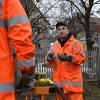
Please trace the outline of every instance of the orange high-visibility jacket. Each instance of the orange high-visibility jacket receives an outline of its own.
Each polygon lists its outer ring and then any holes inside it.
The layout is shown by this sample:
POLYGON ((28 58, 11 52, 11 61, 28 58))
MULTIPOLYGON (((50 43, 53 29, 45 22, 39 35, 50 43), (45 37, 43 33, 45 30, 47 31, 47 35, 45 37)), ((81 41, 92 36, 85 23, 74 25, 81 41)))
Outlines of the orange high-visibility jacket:
POLYGON ((32 43, 32 32, 30 24, 25 12, 19 0, 0 0, 0 100, 15 100, 14 91, 14 64, 10 46, 10 39, 11 41, 13 46, 16 52, 17 58, 17 64, 19 68, 24 69, 24 68, 28 69, 32 66, 34 65, 34 51, 35 47, 32 43))
POLYGON ((54 44, 50 49, 48 52, 52 52, 56 54, 54 55, 57 56, 57 54, 63 54, 65 53, 72 56, 73 58, 73 62, 66 61, 62 62, 57 59, 56 59, 51 63, 52 62, 47 62, 47 65, 50 66, 52 64, 54 64, 53 73, 53 81, 59 86, 63 86, 65 94, 66 93, 70 92, 74 92, 78 93, 83 91, 82 80, 82 74, 81 70, 80 65, 81 64, 85 61, 85 56, 82 44, 72 36, 65 44, 64 47, 61 47, 60 43, 58 41, 54 43, 54 44))

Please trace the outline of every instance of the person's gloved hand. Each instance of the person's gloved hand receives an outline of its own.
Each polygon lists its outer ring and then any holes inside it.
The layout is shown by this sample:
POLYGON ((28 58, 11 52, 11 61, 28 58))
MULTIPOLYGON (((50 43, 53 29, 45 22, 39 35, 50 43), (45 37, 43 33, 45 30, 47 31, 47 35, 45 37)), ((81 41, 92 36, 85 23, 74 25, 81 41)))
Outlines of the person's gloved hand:
POLYGON ((57 56, 60 61, 68 61, 72 62, 73 61, 73 57, 68 55, 65 53, 63 54, 58 54, 57 56))
POLYGON ((54 53, 48 53, 47 56, 47 60, 48 62, 52 62, 55 58, 55 57, 54 53))
POLYGON ((23 72, 22 70, 21 74, 22 72, 22 76, 19 82, 16 86, 15 88, 16 92, 22 94, 23 92, 23 94, 27 92, 27 90, 29 90, 33 88, 34 86, 34 80, 33 82, 34 78, 34 70, 33 70, 29 72, 23 72))

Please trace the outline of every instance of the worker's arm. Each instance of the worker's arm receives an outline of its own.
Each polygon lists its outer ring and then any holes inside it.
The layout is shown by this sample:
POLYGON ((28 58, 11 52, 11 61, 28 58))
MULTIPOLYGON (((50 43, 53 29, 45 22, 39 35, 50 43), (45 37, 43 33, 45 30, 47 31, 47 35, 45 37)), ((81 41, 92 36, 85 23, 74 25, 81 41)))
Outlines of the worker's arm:
POLYGON ((66 53, 62 54, 59 54, 57 55, 59 60, 62 61, 67 61, 77 64, 82 64, 85 60, 85 55, 84 50, 82 45, 78 40, 77 43, 75 45, 75 50, 73 51, 73 55, 70 55, 66 53))
POLYGON ((35 53, 35 47, 32 43, 32 32, 31 28, 30 23, 26 14, 19 0, 6 0, 7 12, 7 24, 8 32, 8 36, 10 39, 15 50, 17 58, 17 64, 19 68, 23 71, 28 72, 32 70, 32 66, 36 65, 35 64, 34 51, 35 53))
POLYGON ((85 62, 86 58, 84 50, 82 43, 81 43, 78 41, 77 40, 76 49, 72 57, 73 57, 73 62, 76 64, 81 64, 85 62))

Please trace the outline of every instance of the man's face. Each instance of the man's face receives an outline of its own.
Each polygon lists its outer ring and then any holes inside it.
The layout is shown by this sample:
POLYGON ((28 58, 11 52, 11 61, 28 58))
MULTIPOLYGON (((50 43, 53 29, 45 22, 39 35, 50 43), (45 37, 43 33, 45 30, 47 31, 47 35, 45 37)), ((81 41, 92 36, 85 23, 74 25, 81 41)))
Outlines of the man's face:
POLYGON ((57 31, 57 36, 59 37, 63 37, 67 36, 69 32, 68 33, 68 28, 66 26, 60 25, 62 26, 58 26, 57 31))

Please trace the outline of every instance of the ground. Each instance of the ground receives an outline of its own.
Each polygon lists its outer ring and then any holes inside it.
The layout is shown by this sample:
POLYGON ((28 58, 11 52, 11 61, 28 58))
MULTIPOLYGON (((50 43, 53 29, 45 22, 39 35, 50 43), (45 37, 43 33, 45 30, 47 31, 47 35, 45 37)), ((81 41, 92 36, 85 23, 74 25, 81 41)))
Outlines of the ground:
POLYGON ((84 82, 84 100, 100 100, 100 80, 98 81, 90 81, 84 82))
MULTIPOLYGON (((84 100, 100 100, 100 80, 98 81, 90 81, 84 82, 84 92, 83 97, 84 95, 84 100)), ((52 95, 47 95, 46 98, 46 100, 55 100, 55 98, 54 94, 50 94, 52 95)), ((41 100, 39 98, 41 97, 38 96, 34 96, 39 99, 29 99, 32 100, 41 100)), ((22 100, 22 99, 16 99, 18 100, 22 100)), ((23 100, 26 100, 24 98, 23 100)), ((32 98, 33 98, 33 97, 32 96, 32 98)))

